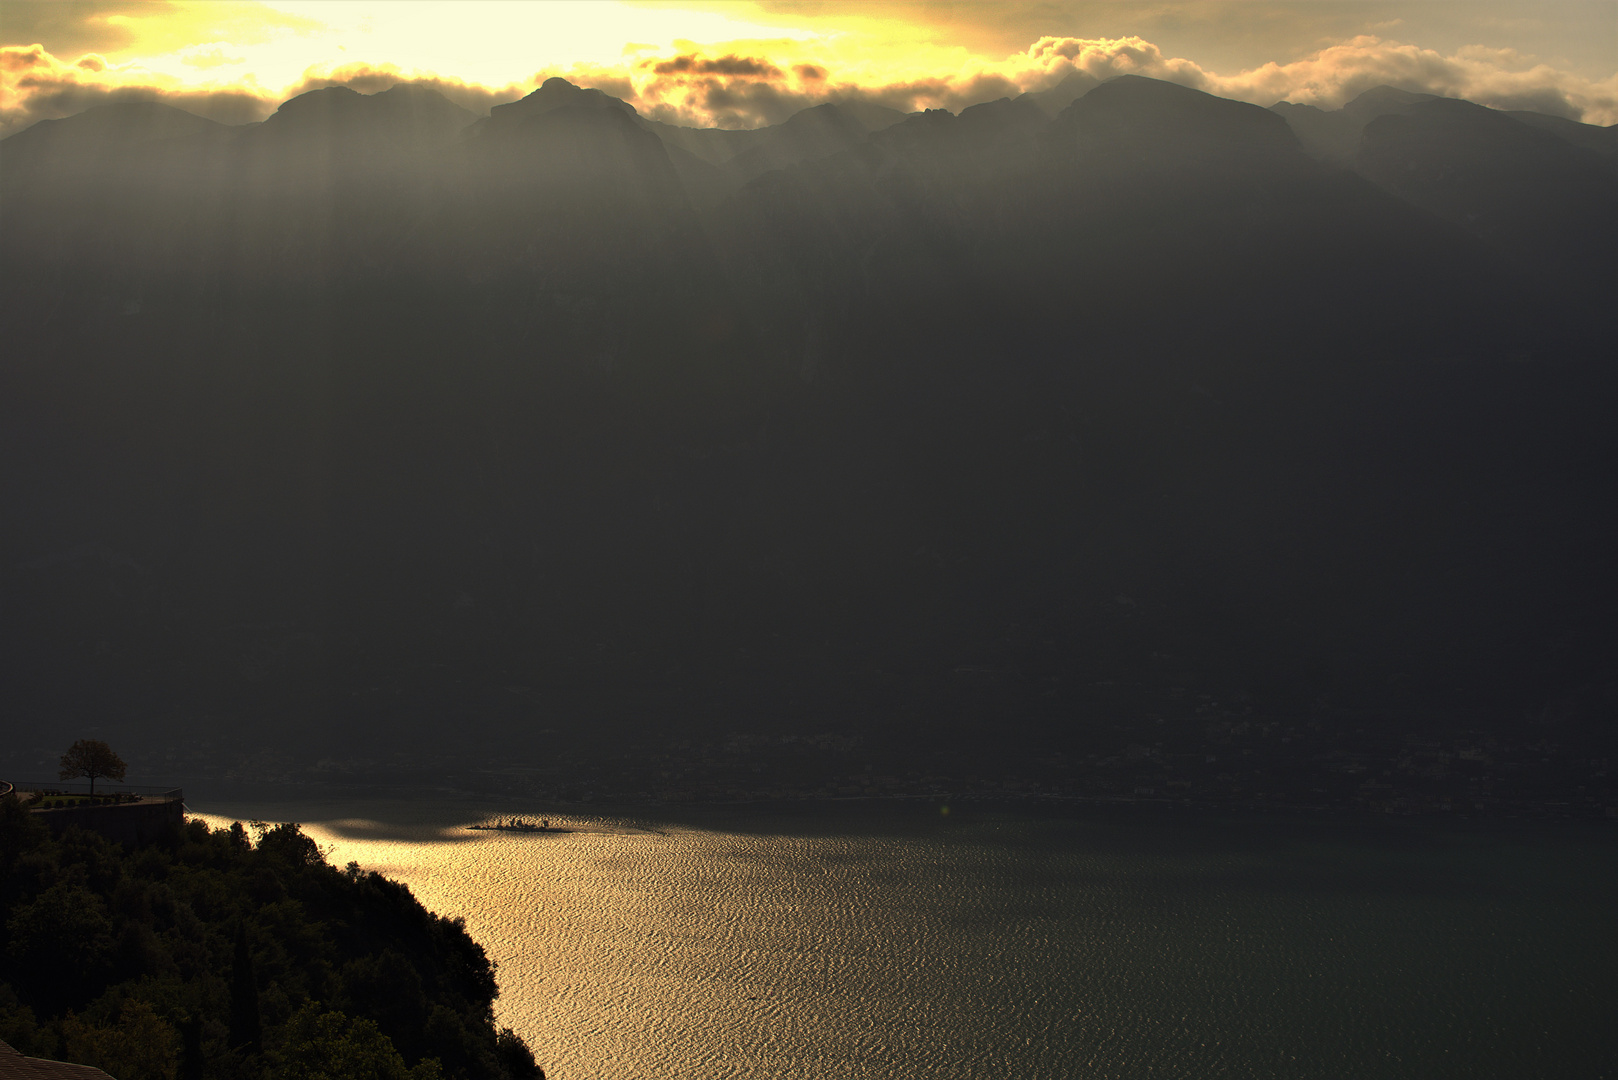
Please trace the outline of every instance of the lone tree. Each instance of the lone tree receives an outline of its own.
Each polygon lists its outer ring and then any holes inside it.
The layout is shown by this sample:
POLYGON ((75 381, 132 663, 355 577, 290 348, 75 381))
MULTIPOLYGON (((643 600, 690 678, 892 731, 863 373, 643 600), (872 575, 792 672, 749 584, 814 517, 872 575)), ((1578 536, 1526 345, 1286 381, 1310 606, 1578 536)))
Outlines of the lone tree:
POLYGON ((63 780, 84 777, 89 779, 93 796, 95 779, 102 777, 121 782, 126 772, 127 765, 103 740, 77 740, 62 757, 59 778, 63 780))

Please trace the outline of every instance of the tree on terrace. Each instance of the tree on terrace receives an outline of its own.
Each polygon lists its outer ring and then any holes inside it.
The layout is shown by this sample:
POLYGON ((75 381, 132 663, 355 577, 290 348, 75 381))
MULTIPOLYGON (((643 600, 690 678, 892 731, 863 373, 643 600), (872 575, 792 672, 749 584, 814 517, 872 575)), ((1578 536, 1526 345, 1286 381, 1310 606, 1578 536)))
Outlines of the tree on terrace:
POLYGON ((121 782, 126 772, 127 765, 103 740, 77 740, 62 757, 59 778, 63 780, 84 777, 90 780, 92 794, 96 778, 106 778, 121 782))

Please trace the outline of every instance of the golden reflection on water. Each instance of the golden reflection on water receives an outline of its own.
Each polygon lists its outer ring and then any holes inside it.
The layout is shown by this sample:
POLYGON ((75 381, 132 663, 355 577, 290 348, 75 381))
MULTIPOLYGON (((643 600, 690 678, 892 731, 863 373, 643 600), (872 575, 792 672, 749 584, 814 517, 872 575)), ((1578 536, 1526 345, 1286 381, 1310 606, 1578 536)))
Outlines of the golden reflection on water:
MULTIPOLYGON (((1528 1076, 1548 1052, 1593 1061, 1594 1003, 1612 994, 1614 973, 1596 959, 1617 943, 1608 914, 1615 876, 1611 851, 1578 851, 1582 864, 1538 847, 1407 850, 1356 842, 1204 845, 1097 825, 1006 822, 958 813, 896 834, 881 829, 728 831, 592 818, 551 819, 568 832, 530 834, 473 830, 439 820, 399 825, 397 813, 363 817, 357 808, 261 816, 300 821, 337 867, 352 861, 405 883, 431 911, 462 918, 499 967, 498 1020, 525 1035, 551 1080, 651 1080, 655 1078, 1059 1078, 1095 1076, 1528 1076), (1569 865, 1582 865, 1581 900, 1555 882, 1569 865), (1522 885, 1502 889, 1502 870, 1522 885)), ((216 827, 253 816, 197 815, 216 827)))
MULTIPOLYGON (((995 921, 974 928, 970 909, 981 901, 982 881, 942 897, 959 854, 922 842, 866 837, 757 836, 669 826, 650 828, 600 819, 552 819, 568 832, 524 834, 348 817, 302 824, 335 866, 353 861, 407 884, 429 910, 461 918, 499 967, 498 1019, 526 1036, 552 1080, 612 1080, 644 1077, 881 1076, 932 1060, 941 1065, 966 1053, 982 1066, 958 1075, 1009 1076, 986 1011, 1015 1004, 1017 974, 1015 938, 1034 928, 995 921), (939 1045, 939 1031, 951 1031, 954 1049, 939 1045), (929 948, 941 936, 953 942, 948 951, 929 948)), ((1073 1009, 1038 1009, 1047 1045, 1015 1048, 1025 1066, 1065 1048, 1059 1027, 1075 1019, 1073 1009)), ((212 827, 228 826, 233 817, 201 814, 212 827)), ((935 1075, 933 1068, 919 1067, 907 1075, 935 1075)), ((1039 1069, 1021 1075, 1060 1075, 1039 1069)))
MULTIPOLYGON (((668 837, 602 821, 552 820, 552 826, 570 831, 532 834, 472 830, 463 826, 401 825, 360 816, 302 823, 335 867, 353 862, 407 884, 424 906, 441 915, 465 918, 468 930, 496 963, 502 995, 495 1008, 500 1022, 514 1027, 528 1039, 553 1080, 640 1074, 590 1068, 609 1058, 635 1068, 616 1008, 625 998, 625 983, 644 977, 623 945, 640 952, 652 929, 623 906, 623 890, 606 886, 606 880, 648 860, 668 837), (579 1057, 566 1051, 577 1046, 579 1057)), ((215 827, 226 827, 239 816, 191 814, 215 827)))

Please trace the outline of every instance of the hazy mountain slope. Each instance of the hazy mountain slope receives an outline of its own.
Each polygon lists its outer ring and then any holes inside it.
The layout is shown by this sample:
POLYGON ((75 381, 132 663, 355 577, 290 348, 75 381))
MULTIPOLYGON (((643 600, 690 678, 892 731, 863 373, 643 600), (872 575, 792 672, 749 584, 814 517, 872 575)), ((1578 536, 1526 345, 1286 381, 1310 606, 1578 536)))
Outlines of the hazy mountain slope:
POLYGON ((1618 178, 1593 153, 1505 114, 1463 101, 1440 99, 1413 104, 1402 113, 1381 116, 1367 123, 1354 164, 1357 171, 1383 188, 1480 238, 1509 262, 1520 276, 1563 302, 1570 319, 1603 303, 1617 286, 1611 254, 1618 240, 1618 178))
MULTIPOLYGON (((1358 150, 1361 133, 1370 121, 1385 115, 1406 115, 1413 107, 1449 99, 1382 86, 1368 90, 1338 110, 1323 110, 1316 107, 1288 102, 1277 103, 1271 109, 1284 117, 1309 152, 1324 159, 1349 162, 1358 150)), ((1554 135, 1566 142, 1590 151, 1608 162, 1618 156, 1618 129, 1585 124, 1555 116, 1523 110, 1505 110, 1500 113, 1528 126, 1554 135)))
POLYGON ((173 107, 154 102, 133 102, 96 106, 69 118, 42 121, 6 139, 6 179, 12 184, 44 173, 59 182, 64 177, 79 176, 128 155, 134 149, 149 144, 226 131, 225 126, 173 107))
POLYGON ((1150 164, 1157 167, 1198 166, 1207 169, 1216 162, 1241 160, 1246 168, 1259 168, 1296 150, 1297 143, 1281 117, 1255 106, 1217 97, 1171 83, 1134 76, 1118 76, 1089 91, 1057 115, 1056 124, 1070 134, 1080 153, 1105 165, 1150 164))
POLYGON ((1535 112, 1511 110, 1505 114, 1520 122, 1558 136, 1566 141, 1589 150, 1610 163, 1618 159, 1618 126, 1601 127, 1535 112))
POLYGON ((843 152, 864 141, 868 127, 852 114, 833 104, 825 104, 798 113, 782 124, 762 130, 755 143, 726 162, 727 169, 743 180, 806 160, 818 160, 843 152))
POLYGON ((1283 117, 1308 153, 1322 160, 1340 162, 1349 161, 1357 149, 1364 124, 1345 110, 1323 110, 1317 107, 1281 101, 1270 108, 1283 117))
POLYGON ((1046 90, 1022 95, 1050 116, 1054 116, 1099 84, 1101 80, 1081 72, 1072 72, 1066 76, 1056 85, 1046 90))

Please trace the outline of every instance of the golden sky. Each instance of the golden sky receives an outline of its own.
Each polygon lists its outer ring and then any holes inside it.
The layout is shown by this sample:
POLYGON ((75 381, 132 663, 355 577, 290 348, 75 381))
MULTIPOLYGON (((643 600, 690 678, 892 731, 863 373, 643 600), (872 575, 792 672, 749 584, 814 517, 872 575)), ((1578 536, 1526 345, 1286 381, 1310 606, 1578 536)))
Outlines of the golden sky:
POLYGON ((47 0, 7 0, 0 8, 0 44, 4 44, 0 134, 120 96, 150 95, 229 123, 258 119, 294 93, 335 82, 373 93, 401 78, 428 79, 475 111, 517 97, 554 74, 622 96, 647 115, 674 123, 737 127, 772 123, 819 101, 862 97, 903 109, 952 108, 1051 85, 1075 70, 1102 77, 1132 71, 1263 104, 1287 99, 1332 107, 1370 86, 1385 83, 1608 124, 1618 122, 1618 0, 1425 0, 1397 3, 1368 0, 1196 0, 1182 3, 696 2, 459 0, 451 4, 416 0, 47 0))

